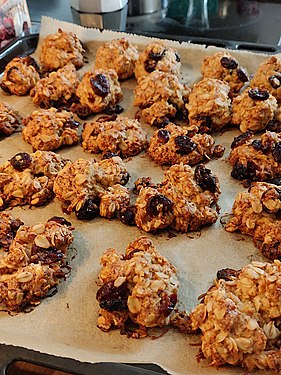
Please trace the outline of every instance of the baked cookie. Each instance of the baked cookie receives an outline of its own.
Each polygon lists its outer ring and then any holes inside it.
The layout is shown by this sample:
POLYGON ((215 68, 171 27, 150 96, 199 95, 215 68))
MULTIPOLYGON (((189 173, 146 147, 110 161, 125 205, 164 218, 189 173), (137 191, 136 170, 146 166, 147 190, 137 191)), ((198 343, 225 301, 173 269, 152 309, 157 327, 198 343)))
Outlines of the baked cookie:
POLYGON ((74 162, 69 162, 61 171, 57 176, 54 183, 54 191, 57 197, 61 202, 67 212, 75 211, 78 219, 87 220, 92 219, 99 215, 106 217, 113 217, 123 206, 128 204, 129 200, 129 191, 121 185, 128 183, 129 175, 125 166, 120 157, 116 156, 97 162, 93 159, 87 160, 79 159, 74 162))
POLYGON ((194 330, 200 329, 202 344, 200 358, 204 357, 217 367, 226 364, 243 367, 251 371, 255 368, 263 370, 271 370, 280 371, 280 331, 278 326, 281 316, 281 306, 280 302, 281 296, 280 282, 281 278, 281 262, 275 259, 274 263, 270 263, 253 261, 238 271, 228 269, 219 271, 213 286, 206 293, 200 303, 190 315, 192 326, 194 330))
POLYGON ((232 177, 239 180, 258 181, 267 181, 272 179, 281 177, 281 133, 272 132, 266 131, 260 138, 252 140, 253 134, 249 132, 244 133, 236 138, 232 144, 232 149, 229 158, 230 163, 233 167, 231 174, 232 177))
POLYGON ((151 73, 155 70, 161 71, 178 76, 179 78, 181 65, 180 61, 180 57, 179 53, 170 47, 166 47, 161 41, 148 44, 144 51, 140 53, 139 57, 135 64, 135 75, 138 82, 142 77, 146 76, 151 73))
POLYGON ((227 51, 218 52, 210 56, 204 57, 201 67, 201 71, 203 78, 214 78, 228 83, 230 88, 230 92, 234 95, 238 94, 240 90, 249 79, 246 69, 240 66, 238 61, 227 51))
POLYGON ((2 306, 9 310, 18 312, 23 310, 27 307, 38 305, 44 297, 46 297, 51 288, 59 283, 60 279, 65 277, 69 270, 65 267, 67 251, 73 240, 72 232, 74 229, 69 222, 63 218, 53 217, 45 223, 41 223, 31 226, 22 225, 18 230, 16 235, 10 246, 7 254, 0 259, 0 298, 2 306))
MULTIPOLYGON (((117 74, 114 70, 110 69, 107 70, 99 69, 98 70, 86 72, 76 90, 76 94, 79 99, 81 106, 86 108, 86 114, 97 113, 101 112, 107 108, 115 106, 123 97, 123 95, 117 74)), ((81 108, 74 104, 70 109, 80 116, 81 108)))
POLYGON ((146 122, 157 127, 164 127, 171 119, 175 117, 178 112, 182 112, 185 108, 184 105, 187 100, 191 90, 185 85, 181 84, 177 76, 169 73, 156 70, 139 80, 137 85, 134 90, 134 105, 140 107, 146 122))
POLYGON ((267 90, 263 90, 256 88, 249 88, 244 90, 242 94, 233 99, 233 104, 232 102, 233 108, 232 123, 239 126, 241 131, 245 132, 248 130, 255 131, 259 131, 265 129, 269 121, 273 120, 275 113, 278 109, 278 105, 275 97, 270 94, 267 90))
POLYGON ((35 85, 40 78, 40 69, 35 59, 30 56, 24 57, 17 57, 11 60, 6 66, 4 72, 3 78, 0 85, 3 91, 10 94, 14 94, 20 96, 28 94, 35 85))
POLYGON ((48 76, 39 80, 33 89, 31 90, 30 95, 35 105, 44 108, 59 107, 63 106, 68 105, 72 102, 75 96, 76 88, 78 87, 79 81, 76 70, 73 64, 69 64, 55 72, 51 72, 48 76))
POLYGON ((34 150, 46 150, 48 151, 55 150, 65 145, 69 146, 78 143, 79 139, 78 131, 79 123, 73 119, 73 114, 65 110, 58 110, 54 107, 49 109, 42 109, 34 111, 28 116, 23 119, 22 122, 24 126, 22 133, 23 138, 26 142, 31 144, 34 150))
POLYGON ((104 153, 109 152, 120 155, 120 157, 125 158, 139 154, 142 150, 146 149, 148 144, 147 139, 147 133, 142 128, 138 120, 119 117, 111 121, 103 121, 103 118, 97 120, 93 122, 88 122, 84 124, 82 135, 82 147, 87 151, 94 153, 104 153))
POLYGON ((281 222, 280 218, 281 206, 281 189, 277 185, 265 182, 254 182, 247 192, 242 192, 237 194, 233 207, 233 217, 230 219, 225 228, 229 232, 233 232, 238 231, 244 234, 252 236, 255 243, 262 254, 271 259, 279 259, 281 256, 281 222))
POLYGON ((262 63, 260 65, 256 73, 250 83, 250 85, 253 89, 257 87, 262 90, 267 90, 270 94, 274 96, 280 105, 281 99, 281 59, 276 56, 271 56, 262 63))
POLYGON ((115 39, 111 41, 104 44, 97 49, 94 66, 95 69, 104 69, 102 70, 112 69, 116 72, 120 80, 124 80, 133 77, 134 73, 135 63, 139 57, 139 53, 137 47, 133 45, 125 38, 115 39))
POLYGON ((80 68, 84 65, 83 60, 83 54, 84 50, 78 38, 74 33, 62 31, 61 29, 58 29, 58 32, 47 36, 43 41, 40 52, 39 59, 43 71, 48 72, 54 71, 59 69, 70 63, 74 65, 76 69, 80 68))
POLYGON ((8 251, 11 244, 19 228, 23 223, 21 220, 16 218, 8 212, 5 211, 0 213, 0 248, 4 250, 4 251, 8 251))
POLYGON ((178 126, 170 122, 165 128, 154 131, 149 143, 149 147, 147 151, 149 155, 157 164, 162 165, 167 164, 169 165, 182 163, 184 164, 195 165, 204 160, 208 160, 212 157, 220 157, 223 155, 224 149, 221 145, 215 145, 215 141, 211 135, 207 134, 199 134, 196 127, 190 128, 191 129, 178 126))
POLYGON ((177 273, 176 269, 164 256, 160 255, 149 238, 144 236, 135 240, 128 245, 125 256, 113 248, 110 248, 105 251, 100 261, 102 268, 99 275, 101 286, 97 292, 96 297, 100 306, 97 324, 100 329, 107 332, 112 328, 117 328, 130 337, 141 338, 148 335, 148 328, 157 327, 162 327, 171 324, 171 319, 175 307, 177 303, 178 285, 177 273), (134 327, 130 327, 133 321, 134 327))
POLYGON ((194 172, 189 165, 177 164, 165 171, 164 180, 160 183, 156 185, 150 185, 149 181, 140 179, 135 183, 136 189, 139 193, 135 205, 135 222, 137 226, 147 232, 155 231, 159 229, 172 228, 181 232, 195 231, 207 224, 212 224, 216 222, 218 216, 216 211, 212 207, 219 199, 220 191, 217 177, 212 174, 211 170, 206 168, 202 165, 198 165, 194 172))
POLYGON ((211 78, 204 78, 193 86, 192 90, 189 96, 189 101, 185 105, 185 106, 189 113, 188 117, 190 125, 194 125, 199 128, 203 126, 215 131, 219 131, 231 121, 231 101, 229 97, 230 87, 226 82, 211 78))
POLYGON ((20 126, 20 117, 12 108, 9 104, 0 101, 0 137, 4 137, 8 136, 12 134, 18 130, 20 126))
POLYGON ((0 166, 0 210, 2 210, 6 207, 10 207, 28 204, 38 206, 47 202, 53 195, 53 185, 54 179, 57 174, 67 162, 59 155, 52 152, 44 151, 36 151, 35 153, 29 154, 25 152, 19 153, 0 166))

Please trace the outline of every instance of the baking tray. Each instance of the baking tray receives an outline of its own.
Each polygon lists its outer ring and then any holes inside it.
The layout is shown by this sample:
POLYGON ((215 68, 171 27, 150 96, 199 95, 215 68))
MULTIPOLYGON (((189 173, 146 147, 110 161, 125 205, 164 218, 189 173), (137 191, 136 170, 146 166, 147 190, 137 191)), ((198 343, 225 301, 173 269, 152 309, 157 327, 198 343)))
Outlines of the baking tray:
MULTIPOLYGON (((9 328, 9 317, 3 316, 2 323, 0 317, 1 363, 1 372, 5 370, 13 360, 22 360, 65 371, 82 374, 136 374, 170 373, 174 374, 217 374, 217 369, 201 367, 196 361, 197 348, 191 346, 199 341, 199 337, 184 336, 174 331, 157 340, 134 340, 121 336, 118 332, 110 333, 97 332, 93 334, 93 340, 98 337, 99 342, 90 346, 89 350, 81 345, 85 339, 89 345, 90 339, 78 322, 68 315, 69 324, 66 320, 60 324, 53 318, 50 330, 39 325, 40 314, 46 312, 47 316, 42 324, 47 324, 55 308, 57 318, 62 314, 81 314, 77 306, 71 306, 73 310, 68 311, 62 308, 60 302, 66 303, 69 292, 75 294, 71 289, 78 280, 78 274, 83 271, 83 277, 90 278, 90 284, 75 287, 81 292, 78 296, 76 304, 82 303, 90 294, 93 301, 90 312, 81 319, 81 323, 88 319, 94 332, 98 308, 95 297, 98 264, 92 274, 88 268, 94 260, 98 262, 103 251, 109 247, 115 247, 122 252, 130 241, 145 234, 134 227, 129 228, 113 220, 97 219, 90 223, 78 223, 72 215, 69 219, 77 229, 76 244, 85 252, 77 256, 73 265, 72 280, 59 286, 60 291, 54 298, 44 301, 30 314, 14 318, 15 326, 9 328), (96 239, 94 256, 90 251, 89 245, 86 241, 86 236, 91 235, 96 239), (64 332, 59 332, 59 328, 69 325, 73 329, 70 337, 64 337, 64 332), (109 347, 103 354, 94 352, 105 345, 109 347), (66 341, 52 341, 51 330, 56 332, 55 337, 66 341), (122 234, 116 241, 113 237, 112 233, 122 234), (36 341, 32 336, 33 329, 37 332, 36 341), (47 337, 40 337, 41 327, 47 337), (155 347, 159 355, 154 356, 155 347)), ((179 270, 180 282, 187 289, 189 296, 185 297, 185 290, 181 292, 180 300, 188 299, 194 302, 201 293, 207 290, 217 269, 228 267, 239 268, 252 258, 259 259, 260 257, 251 240, 243 236, 226 234, 218 221, 213 227, 191 235, 180 234, 174 239, 162 234, 158 236, 147 234, 154 242, 159 252, 168 257, 179 270), (221 246, 231 250, 231 254, 213 251, 211 260, 205 255, 210 249, 209 242, 216 243, 218 238, 221 246), (207 276, 202 273, 202 267, 208 270, 207 276), (187 262, 184 258, 189 256, 187 251, 191 253, 187 262), (241 253, 241 243, 244 249, 241 253), (173 248, 178 246, 178 252, 173 248), (196 248, 196 254, 191 254, 196 248)), ((187 67, 183 77, 190 81, 198 79, 200 73, 192 68, 206 55, 218 50, 214 47, 208 47, 194 44, 196 38, 192 38, 186 43, 177 44, 171 41, 170 45, 180 50, 187 67), (190 48, 192 53, 185 56, 190 48)), ((221 171, 231 173, 225 158, 215 162, 211 161, 208 165, 219 177, 224 193, 219 201, 224 211, 230 212, 235 193, 244 189, 237 181, 222 178, 221 171)), ((148 174, 143 171, 149 166, 157 182, 164 171, 142 155, 126 162, 133 181, 148 174)), ((85 30, 81 30, 86 43, 94 37, 98 45, 115 37, 124 36, 143 47, 151 40, 135 35, 85 30)), ((15 55, 25 53, 24 46, 32 53, 36 47, 38 40, 38 35, 24 36, 3 52, 7 61, 15 55)), ((31 152, 31 146, 24 143, 19 134, 2 141, 2 145, 6 145, 4 160, 21 151, 31 152)), ((75 31, 78 26, 45 18, 43 23, 45 34, 55 32, 58 26, 67 31, 75 31)), ((61 215, 60 204, 54 201, 50 206, 36 209, 36 220, 42 221, 54 214, 61 215)), ((256 68, 265 56, 235 50, 242 65, 251 64, 256 68)), ((30 114, 29 98, 19 98, 12 96, 6 99, 13 106, 20 106, 22 115, 30 114)), ((133 116, 136 109, 131 109, 132 99, 129 94, 132 86, 124 81, 124 91, 127 101, 121 104, 127 109, 127 116, 133 116)), ((13 209, 14 214, 22 218, 28 224, 34 220, 35 210, 13 209)), ((77 151, 81 157, 89 158, 94 157, 76 148, 62 150, 58 152, 73 160, 77 151)), ((236 131, 223 135, 218 135, 217 142, 224 141, 229 147, 230 141, 240 132, 236 131)), ((243 374, 244 370, 226 367, 220 369, 220 374, 243 374)), ((202 43, 211 45, 213 41, 200 39, 202 43)), ((224 41, 220 41, 219 46, 225 47, 224 41)), ((151 127, 146 127, 146 131, 152 131, 151 127)))

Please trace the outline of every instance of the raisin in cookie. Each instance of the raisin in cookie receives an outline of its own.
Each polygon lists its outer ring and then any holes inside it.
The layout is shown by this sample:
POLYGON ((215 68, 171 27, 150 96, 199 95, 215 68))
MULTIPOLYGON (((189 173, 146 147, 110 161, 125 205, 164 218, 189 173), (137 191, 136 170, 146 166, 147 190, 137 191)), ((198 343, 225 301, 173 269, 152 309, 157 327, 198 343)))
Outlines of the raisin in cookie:
POLYGON ((174 50, 174 49, 167 47, 161 41, 151 43, 146 47, 144 51, 140 53, 139 58, 135 64, 135 75, 138 82, 142 77, 146 76, 156 70, 161 71, 178 76, 180 75, 180 68, 181 66, 179 53, 174 50))
POLYGON ((207 224, 215 223, 218 217, 217 213, 211 206, 217 202, 220 194, 220 191, 217 177, 212 174, 211 170, 206 168, 202 165, 198 165, 194 172, 189 165, 177 164, 169 168, 165 173, 164 179, 160 184, 152 185, 140 178, 136 183, 136 188, 139 193, 136 200, 135 211, 135 222, 138 227, 148 232, 155 231, 159 229, 172 228, 181 232, 195 231, 207 224))
POLYGON ((28 94, 30 91, 40 79, 40 70, 38 65, 34 58, 28 56, 26 57, 17 57, 13 59, 6 66, 4 71, 4 75, 0 85, 3 91, 10 94, 14 94, 20 96, 28 94))
POLYGON ((4 251, 8 251, 11 244, 19 228, 23 223, 20 219, 16 218, 8 212, 6 211, 2 211, 4 212, 0 212, 0 248, 4 250, 4 251))
POLYGON ((99 279, 102 284, 97 292, 96 297, 100 306, 97 324, 100 329, 107 332, 112 328, 118 328, 130 337, 141 338, 148 335, 148 328, 157 327, 162 327, 170 324, 177 301, 178 289, 179 284, 176 269, 164 256, 160 255, 149 238, 143 236, 130 243, 126 250, 125 256, 113 248, 110 248, 105 251, 100 261, 102 268, 99 275, 99 279), (130 322, 132 322, 136 325, 130 330, 130 322))
POLYGON ((76 94, 80 102, 80 106, 75 103, 70 109, 75 112, 79 117, 82 110, 82 113, 85 106, 86 114, 97 113, 101 112, 107 108, 114 106, 123 98, 123 95, 117 74, 114 70, 110 69, 107 70, 99 69, 94 71, 85 73, 81 81, 76 90, 76 94))
POLYGON ((251 87, 254 88, 258 87, 262 90, 267 90, 272 95, 276 98, 277 102, 280 103, 281 101, 281 59, 276 56, 271 56, 260 65, 250 84, 251 87))
POLYGON ((134 75, 135 62, 136 62, 139 56, 138 50, 136 46, 132 45, 127 39, 123 38, 119 39, 115 39, 111 41, 104 44, 97 49, 94 65, 95 69, 113 69, 117 74, 119 79, 124 80, 130 78, 134 75))
POLYGON ((225 126, 231 121, 231 101, 229 97, 230 86, 225 82, 211 78, 205 78, 193 86, 192 90, 189 96, 189 101, 185 105, 189 113, 188 117, 190 125, 195 125, 199 128, 203 126, 215 131, 221 130, 225 126))
POLYGON ((92 159, 89 160, 79 159, 74 162, 69 162, 61 171, 57 176, 54 183, 54 191, 57 197, 62 203, 66 210, 69 212, 75 211, 78 219, 91 219, 99 215, 107 217, 113 217, 117 211, 121 210, 122 206, 128 204, 129 200, 129 191, 123 186, 128 182, 129 176, 125 166, 120 157, 115 156, 98 162, 92 159))
POLYGON ((82 147, 87 151, 94 153, 104 153, 109 152, 120 155, 121 157, 125 158, 139 154, 143 150, 147 147, 147 133, 142 128, 138 120, 119 117, 111 121, 99 121, 99 119, 93 122, 88 122, 84 124, 82 135, 82 147))
POLYGON ((263 255, 271 259, 279 259, 281 256, 281 222, 280 218, 281 206, 281 189, 277 185, 264 182, 254 182, 247 192, 242 192, 237 194, 233 207, 233 217, 230 219, 225 228, 229 232, 233 232, 237 231, 252 236, 255 243, 263 255))
POLYGON ((0 209, 4 209, 6 207, 10 207, 28 204, 36 206, 46 203, 53 195, 53 185, 54 179, 57 174, 63 167, 67 161, 60 156, 52 152, 44 151, 37 151, 32 154, 24 153, 19 153, 0 166, 0 209))
POLYGON ((167 164, 169 165, 182 163, 185 164, 194 165, 205 160, 209 160, 212 156, 217 157, 221 157, 224 151, 223 147, 220 145, 215 146, 215 141, 211 135, 207 134, 202 134, 196 133, 196 129, 190 129, 178 126, 170 122, 164 129, 156 130, 150 139, 149 146, 147 151, 150 156, 157 164, 162 165, 167 164))
POLYGON ((78 87, 79 81, 75 68, 73 64, 69 64, 55 72, 51 72, 48 76, 39 80, 33 89, 31 90, 30 95, 35 105, 43 108, 47 108, 65 106, 70 104, 73 100, 75 96, 76 88, 78 87))
POLYGON ((260 138, 252 140, 253 133, 248 132, 244 133, 235 139, 232 145, 232 149, 230 153, 229 160, 233 168, 231 176, 239 180, 261 181, 265 181, 281 177, 281 133, 269 132, 262 134, 260 138))
POLYGON ((175 117, 178 112, 182 112, 185 108, 184 105, 188 98, 190 90, 186 85, 181 84, 177 76, 169 73, 156 70, 149 75, 139 80, 138 84, 134 90, 134 105, 140 107, 142 110, 142 114, 148 124, 160 127, 165 126, 171 119, 175 117))
POLYGON ((218 367, 226 364, 244 367, 251 371, 255 368, 259 369, 280 371, 281 360, 280 355, 280 331, 278 326, 281 316, 281 307, 280 303, 281 295, 280 283, 281 275, 281 262, 277 260, 271 263, 253 261, 238 271, 228 269, 219 271, 213 286, 203 295, 203 299, 190 315, 192 328, 196 330, 200 329, 202 343, 201 348, 203 356, 214 366, 218 367))
POLYGON ((62 31, 61 29, 58 29, 58 32, 47 36, 43 41, 41 48, 39 59, 43 71, 48 72, 54 71, 59 69, 70 63, 74 65, 76 69, 80 68, 84 65, 83 60, 83 48, 78 38, 74 33, 62 31))
POLYGON ((13 110, 11 106, 4 102, 0 102, 0 137, 5 137, 9 136, 15 132, 20 128, 20 116, 13 110))
POLYGON ((270 94, 267 90, 263 90, 256 88, 249 88, 244 90, 242 94, 234 98, 232 105, 233 105, 233 110, 232 123, 239 126, 241 131, 245 132, 248 130, 255 131, 259 131, 265 129, 269 121, 273 120, 275 113, 278 109, 278 105, 275 97, 270 94))
POLYGON ((240 66, 236 58, 226 51, 222 52, 218 52, 210 56, 205 57, 202 62, 201 71, 203 78, 214 78, 228 83, 230 87, 230 91, 233 95, 237 95, 242 87, 244 86, 245 82, 250 81, 246 70, 240 66))
POLYGON ((72 113, 64 110, 58 110, 54 108, 44 109, 33 111, 30 115, 23 119, 22 123, 25 127, 22 131, 23 138, 26 142, 31 144, 34 150, 45 150, 49 151, 57 149, 64 145, 72 145, 78 143, 79 138, 78 131, 79 122, 74 121, 72 113))

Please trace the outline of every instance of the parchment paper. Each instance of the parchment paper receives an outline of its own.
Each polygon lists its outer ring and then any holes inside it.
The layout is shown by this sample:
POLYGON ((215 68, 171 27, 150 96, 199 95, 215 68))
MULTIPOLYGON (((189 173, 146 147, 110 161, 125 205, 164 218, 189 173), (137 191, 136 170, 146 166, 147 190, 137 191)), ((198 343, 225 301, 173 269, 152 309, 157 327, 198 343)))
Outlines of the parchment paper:
MULTIPOLYGON (((30 313, 11 316, 4 312, 0 312, 0 343, 16 345, 63 357, 68 357, 87 362, 111 361, 116 362, 148 362, 157 363, 172 374, 244 374, 244 370, 236 368, 224 367, 219 370, 198 364, 196 358, 198 347, 191 344, 200 342, 199 336, 184 335, 171 328, 163 337, 153 340, 149 338, 136 340, 120 335, 119 331, 103 332, 96 327, 98 307, 95 297, 97 289, 96 281, 100 269, 99 260, 104 250, 111 246, 123 252, 129 242, 146 233, 135 227, 127 227, 116 220, 98 219, 88 222, 78 221, 73 213, 66 218, 76 227, 74 245, 76 257, 71 261, 72 271, 70 277, 59 285, 57 295, 46 299, 30 313)), ((226 233, 219 219, 217 223, 196 233, 180 234, 172 238, 164 233, 157 235, 147 234, 154 242, 158 250, 170 260, 178 269, 181 307, 189 311, 196 306, 198 296, 207 290, 219 269, 229 267, 238 269, 255 259, 262 259, 251 239, 243 235, 226 233)), ((79 71, 80 75, 91 67, 98 46, 105 41, 125 36, 132 42, 138 44, 141 51, 152 39, 148 38, 107 31, 88 29, 75 25, 43 17, 40 36, 39 49, 42 40, 46 35, 56 32, 58 28, 76 33, 87 48, 89 64, 79 71)), ((220 216, 230 212, 236 193, 245 189, 240 183, 230 177, 231 168, 227 160, 231 141, 240 132, 233 130, 216 136, 216 141, 226 146, 226 151, 223 158, 209 162, 207 166, 218 175, 222 192, 219 202, 222 209, 220 216)), ((191 83, 200 78, 200 66, 203 57, 215 52, 218 48, 168 41, 165 43, 178 49, 182 58, 182 80, 191 83)), ((163 175, 164 168, 158 166, 144 153, 125 162, 131 176, 129 186, 139 177, 151 176, 155 182, 160 181, 163 175)), ((22 219, 28 226, 48 219, 54 215, 63 215, 57 199, 43 207, 31 209, 27 207, 13 209, 12 213, 22 219)), ((0 164, 19 152, 32 152, 31 146, 23 141, 20 132, 0 141, 0 164)), ((268 56, 242 51, 231 51, 239 60, 241 65, 247 68, 249 73, 253 75, 258 65, 268 56)), ((35 109, 29 96, 24 97, 8 96, 1 93, 0 99, 10 103, 24 117, 35 109)), ((122 105, 126 110, 125 115, 134 117, 137 108, 132 107, 133 95, 132 90, 136 83, 134 79, 121 84, 124 94, 122 105)), ((58 150, 58 152, 73 161, 79 157, 100 159, 99 157, 84 152, 80 145, 75 147, 58 150)), ((143 125, 150 135, 154 129, 144 124, 143 125)))

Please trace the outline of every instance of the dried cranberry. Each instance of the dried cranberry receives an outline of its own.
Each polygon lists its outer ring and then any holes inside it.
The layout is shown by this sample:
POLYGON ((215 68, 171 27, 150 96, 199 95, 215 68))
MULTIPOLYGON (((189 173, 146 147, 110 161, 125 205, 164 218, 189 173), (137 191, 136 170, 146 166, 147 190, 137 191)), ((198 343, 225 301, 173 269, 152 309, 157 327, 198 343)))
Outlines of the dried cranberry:
POLYGON ((86 200, 85 201, 81 208, 77 211, 76 212, 76 217, 80 220, 90 220, 98 216, 99 212, 98 202, 97 199, 90 198, 86 200))
POLYGON ((258 88, 253 88, 255 89, 249 89, 248 94, 251 99, 255 100, 259 100, 263 101, 268 99, 269 97, 269 92, 266 90, 262 90, 258 88))
POLYGON ((117 154, 110 151, 105 151, 107 152, 103 153, 102 158, 102 160, 108 159, 118 156, 117 154))
POLYGON ((241 270, 236 271, 238 270, 227 268, 223 269, 222 269, 217 272, 217 279, 222 279, 228 281, 232 280, 233 277, 237 277, 239 275, 240 271, 241 270))
POLYGON ((228 57, 222 57, 220 61, 222 66, 225 68, 230 69, 236 69, 238 66, 238 64, 236 60, 232 58, 228 57))
POLYGON ((158 53, 154 53, 153 51, 150 51, 148 55, 148 59, 144 61, 144 67, 147 73, 150 73, 154 71, 159 60, 160 60, 165 56, 166 50, 164 49, 163 51, 158 53))
POLYGON ((165 293, 162 299, 161 303, 160 312, 166 317, 168 317, 171 313, 173 311, 178 299, 177 297, 177 293, 174 293, 169 296, 165 293))
POLYGON ((114 280, 106 282, 97 292, 96 298, 99 303, 100 308, 104 309, 108 311, 121 311, 127 309, 127 302, 129 294, 130 293, 126 281, 121 286, 117 287, 114 286, 114 280))
POLYGON ((243 180, 247 179, 254 180, 256 179, 256 168, 254 163, 252 162, 248 162, 247 165, 248 166, 238 163, 235 164, 231 173, 231 176, 236 179, 239 180, 243 180))
POLYGON ((47 264, 56 262, 60 262, 64 257, 64 255, 61 251, 61 250, 55 247, 49 247, 48 249, 42 248, 33 244, 31 250, 31 255, 30 259, 32 263, 36 263, 41 262, 39 263, 47 264))
POLYGON ((263 149, 263 146, 261 140, 253 140, 251 144, 251 145, 254 149, 258 150, 258 151, 263 149))
POLYGON ((164 116, 165 117, 156 118, 152 124, 152 126, 154 126, 158 128, 163 128, 170 123, 170 119, 168 117, 164 116))
POLYGON ((110 86, 109 82, 107 78, 104 74, 98 74, 93 77, 90 78, 90 83, 93 90, 95 94, 101 97, 103 97, 107 96, 110 92, 110 86))
POLYGON ((217 158, 221 158, 223 155, 225 150, 225 146, 224 148, 221 144, 219 144, 215 146, 214 149, 213 153, 213 157, 217 158))
POLYGON ((174 203, 170 199, 163 195, 159 194, 153 196, 149 198, 146 207, 146 213, 150 216, 152 217, 156 217, 160 212, 167 213, 173 209, 174 203))
POLYGON ((19 153, 14 156, 14 157, 10 159, 10 162, 14 169, 15 169, 18 171, 22 171, 29 167, 31 165, 32 161, 32 160, 31 156, 27 153, 23 152, 24 153, 19 153))
POLYGON ((40 68, 37 62, 33 57, 29 56, 27 56, 26 58, 25 56, 25 61, 27 65, 27 66, 31 66, 30 65, 34 67, 37 72, 40 72, 40 68))
POLYGON ((205 191, 207 190, 213 193, 214 193, 218 190, 216 177, 212 174, 211 170, 205 167, 205 166, 201 164, 195 167, 194 177, 197 184, 205 191))
POLYGON ((165 143, 164 144, 168 142, 170 138, 170 134, 168 130, 164 129, 160 129, 157 134, 158 138, 161 142, 161 143, 165 143))
POLYGON ((6 74, 8 79, 12 82, 13 82, 13 77, 11 75, 15 70, 18 71, 19 71, 19 68, 15 66, 12 66, 7 72, 6 74))
POLYGON ((133 184, 135 185, 134 190, 133 190, 135 194, 139 194, 140 190, 144 187, 150 187, 157 188, 155 184, 152 183, 151 178, 152 177, 144 177, 137 179, 137 181, 133 184))
POLYGON ((196 115, 195 118, 198 121, 200 121, 200 126, 205 126, 209 128, 211 128, 212 124, 212 120, 210 116, 198 115, 196 115))
POLYGON ((197 146, 195 142, 190 138, 184 135, 180 135, 182 136, 177 136, 175 139, 175 144, 177 149, 177 153, 184 154, 188 154, 192 152, 197 146))
POLYGON ((281 85, 281 75, 273 75, 269 77, 268 80, 270 84, 274 89, 278 89, 281 85))
POLYGON ((239 135, 240 136, 235 137, 231 145, 231 149, 235 148, 242 145, 247 142, 247 141, 253 137, 253 132, 249 130, 246 131, 246 132, 239 135))
POLYGON ((53 221, 59 224, 68 226, 72 226, 72 224, 64 218, 62 217, 54 216, 47 221, 48 222, 49 222, 53 221))
POLYGON ((266 130, 279 133, 281 132, 281 122, 275 119, 269 121, 266 127, 266 130))
POLYGON ((249 79, 249 78, 246 72, 243 68, 239 68, 237 71, 238 78, 242 83, 243 81, 243 83, 248 81, 249 79))
POLYGON ((64 125, 66 127, 64 128, 77 129, 79 127, 80 123, 74 120, 74 119, 70 119, 66 121, 64 125))
POLYGON ((5 84, 1 82, 0 85, 1 89, 7 94, 11 94, 11 92, 9 88, 5 84))
POLYGON ((135 206, 128 206, 120 212, 118 213, 118 217, 122 223, 123 223, 130 226, 135 225, 135 206))
POLYGON ((272 154, 275 161, 279 163, 281 162, 281 142, 277 142, 275 145, 274 149, 272 150, 272 154))
POLYGON ((123 112, 124 110, 124 109, 121 105, 117 104, 118 105, 107 107, 104 111, 104 113, 108 115, 119 114, 123 112))
POLYGON ((97 118, 96 121, 101 123, 111 121, 115 121, 117 117, 117 114, 112 114, 110 115, 104 115, 97 118))

